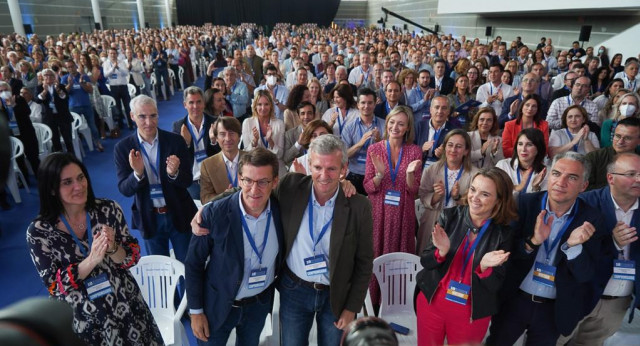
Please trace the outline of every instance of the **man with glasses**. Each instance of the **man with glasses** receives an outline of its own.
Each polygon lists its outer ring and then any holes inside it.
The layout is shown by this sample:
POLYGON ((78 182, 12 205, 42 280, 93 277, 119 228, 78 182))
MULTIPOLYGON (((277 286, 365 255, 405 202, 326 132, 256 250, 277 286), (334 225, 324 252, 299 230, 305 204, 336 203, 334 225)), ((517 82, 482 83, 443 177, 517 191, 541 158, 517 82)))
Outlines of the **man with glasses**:
POLYGON ((189 222, 197 210, 187 189, 192 183, 192 171, 193 163, 184 139, 180 135, 158 129, 158 113, 156 102, 146 95, 139 95, 131 101, 131 118, 137 125, 136 131, 116 144, 114 151, 119 191, 126 197, 135 196, 132 208, 132 228, 139 230, 143 237, 148 254, 169 256, 169 241, 171 241, 176 259, 184 263, 190 239, 189 222))
POLYGON ((601 120, 598 114, 598 107, 594 102, 587 98, 590 92, 591 81, 588 77, 583 76, 577 78, 574 83, 570 95, 556 99, 551 103, 546 119, 550 129, 557 130, 562 127, 562 114, 570 105, 579 105, 587 111, 588 116, 587 120, 600 126, 601 120))
POLYGON ((607 185, 607 165, 612 162, 614 158, 617 154, 639 152, 637 148, 640 144, 640 119, 631 117, 627 117, 619 121, 615 129, 611 147, 602 148, 591 152, 586 155, 586 159, 591 163, 592 170, 589 179, 589 185, 588 190, 601 188, 607 185))
POLYGON ((284 241, 278 201, 270 195, 278 183, 278 160, 275 154, 263 148, 257 148, 240 157, 238 164, 238 177, 241 191, 207 204, 202 208, 200 225, 211 232, 205 236, 194 236, 191 240, 185 267, 188 303, 191 317, 191 326, 199 345, 225 345, 232 330, 236 328, 236 341, 238 345, 257 345, 267 316, 272 311, 274 287, 274 281, 279 271, 283 258, 284 241))
POLYGON ((640 307, 640 286, 637 275, 640 271, 640 244, 637 231, 640 227, 640 211, 639 207, 640 189, 640 156, 633 153, 624 153, 615 156, 614 160, 607 167, 607 178, 608 186, 581 194, 581 198, 601 212, 607 234, 596 269, 596 278, 593 282, 593 295, 585 311, 592 311, 578 325, 571 336, 559 337, 558 344, 563 345, 572 340, 571 344, 580 345, 601 345, 620 328, 627 310, 632 306, 630 320, 632 319, 636 308, 640 307), (635 302, 631 293, 635 293, 635 302))
POLYGON ((557 90, 553 91, 551 98, 551 102, 559 98, 564 97, 570 94, 573 84, 578 76, 574 71, 570 71, 560 76, 556 77, 556 79, 563 79, 564 85, 557 90))

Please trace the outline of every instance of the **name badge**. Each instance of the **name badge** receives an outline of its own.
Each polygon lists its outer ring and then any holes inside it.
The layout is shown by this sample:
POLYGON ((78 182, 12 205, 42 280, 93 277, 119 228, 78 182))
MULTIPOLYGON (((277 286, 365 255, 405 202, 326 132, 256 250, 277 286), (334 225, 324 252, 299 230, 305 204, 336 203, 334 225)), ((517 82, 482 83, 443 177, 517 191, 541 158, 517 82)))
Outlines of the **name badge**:
POLYGON ((317 256, 309 257, 304 259, 304 263, 307 276, 313 276, 328 273, 328 268, 327 263, 324 255, 315 255, 317 256))
POLYGON ((106 273, 104 273, 95 277, 89 278, 84 281, 86 289, 88 295, 90 300, 94 300, 110 293, 112 293, 112 289, 106 273))
POLYGON ((363 153, 359 154, 358 154, 357 158, 357 162, 360 164, 366 164, 366 153, 362 154, 363 153))
POLYGON ((536 262, 534 268, 533 277, 533 281, 540 284, 550 287, 554 287, 555 281, 556 267, 539 262, 536 262))
POLYGON ((75 84, 71 87, 74 89, 80 89, 81 86, 79 84, 75 84))
POLYGON ((631 260, 614 260, 613 278, 617 280, 621 280, 634 281, 636 272, 635 265, 635 261, 631 260))
POLYGON ((206 151, 205 150, 195 151, 195 158, 198 163, 199 163, 206 159, 207 157, 206 151))
POLYGON ((161 67, 162 66, 162 62, 160 61, 159 61, 156 63, 158 64, 156 65, 161 67))
POLYGON ((423 170, 427 169, 429 167, 434 163, 437 162, 430 159, 426 159, 428 160, 425 160, 425 162, 423 166, 423 170))
POLYGON ((153 199, 160 199, 164 198, 163 195, 162 188, 161 184, 151 184, 150 187, 150 197, 153 199))
POLYGON ((112 73, 114 74, 111 74, 110 78, 113 79, 117 79, 118 77, 117 73, 112 73))
POLYGON ((448 287, 445 299, 458 304, 466 305, 468 301, 470 289, 470 286, 461 283, 453 280, 451 280, 448 287))
POLYGON ((385 194, 385 198, 384 203, 388 205, 399 206, 400 202, 400 193, 399 191, 391 190, 387 190, 385 194))
POLYGON ((252 270, 251 271, 248 281, 248 288, 251 289, 260 288, 265 286, 266 282, 267 268, 261 268, 252 270))

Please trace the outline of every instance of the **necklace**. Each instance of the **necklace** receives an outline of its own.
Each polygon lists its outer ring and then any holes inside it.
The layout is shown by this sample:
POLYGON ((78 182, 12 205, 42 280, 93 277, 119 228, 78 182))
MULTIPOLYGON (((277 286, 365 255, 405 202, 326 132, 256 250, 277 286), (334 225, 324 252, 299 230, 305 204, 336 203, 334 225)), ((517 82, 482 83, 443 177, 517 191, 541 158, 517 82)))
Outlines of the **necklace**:
MULTIPOLYGON (((75 223, 65 211, 65 215, 69 223, 71 224, 72 228, 79 230, 84 230, 86 226, 85 225, 82 221, 79 223, 75 223)), ((69 230, 70 232, 75 230, 69 230)))

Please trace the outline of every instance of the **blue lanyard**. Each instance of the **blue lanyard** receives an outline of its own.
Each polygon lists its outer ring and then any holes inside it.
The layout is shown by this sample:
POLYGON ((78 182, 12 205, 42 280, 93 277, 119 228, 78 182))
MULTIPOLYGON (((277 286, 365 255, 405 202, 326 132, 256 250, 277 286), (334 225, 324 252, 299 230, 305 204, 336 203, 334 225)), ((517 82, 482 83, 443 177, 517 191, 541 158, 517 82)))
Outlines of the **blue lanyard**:
POLYGON ((313 245, 313 251, 315 256, 316 246, 321 240, 331 224, 332 223, 333 215, 329 220, 322 228, 318 238, 314 240, 314 236, 313 235, 314 231, 313 222, 313 204, 312 200, 313 188, 309 197, 308 205, 309 231, 310 235, 313 245))
POLYGON ((466 268, 475 250, 481 239, 486 232, 492 220, 488 219, 484 224, 480 230, 476 238, 469 249, 469 230, 467 231, 466 240, 463 250, 463 254, 467 253, 466 254, 463 264, 460 276, 460 280, 461 282, 466 268), (468 253, 467 251, 468 248, 468 253))
MULTIPOLYGON (((433 137, 434 142, 431 151, 431 156, 434 157, 435 155, 435 149, 437 148, 440 135, 441 135, 442 130, 444 127, 444 125, 443 125, 439 128, 441 129, 436 130, 434 127, 434 139, 433 137)), ((429 126, 431 127, 432 126, 431 122, 429 122, 429 126)))
POLYGON ((86 216, 86 225, 87 229, 86 230, 88 241, 88 247, 87 249, 83 246, 72 228, 64 216, 65 215, 60 215, 60 218, 63 223, 72 236, 73 240, 80 250, 85 257, 87 257, 92 245, 92 238, 93 238, 91 230, 91 226, 90 221, 91 221, 89 213, 87 211, 86 216))
POLYGON ((367 82, 368 82, 369 76, 369 71, 365 72, 364 71, 362 67, 360 67, 360 70, 363 75, 364 75, 364 79, 363 80, 367 82))
POLYGON ((238 174, 235 175, 235 179, 232 179, 229 169, 227 165, 228 164, 224 164, 229 182, 231 183, 233 187, 237 187, 238 185, 238 174))
MULTIPOLYGON (((573 139, 573 136, 568 129, 569 128, 565 128, 565 131, 567 135, 568 136, 570 141, 574 140, 573 139)), ((578 152, 578 145, 574 145, 573 147, 573 151, 576 152, 578 152)))
MULTIPOLYGON (((444 181, 445 185, 445 206, 448 205, 449 201, 451 197, 451 192, 449 191, 448 182, 448 168, 446 163, 445 161, 444 169, 445 177, 444 181)), ((458 174, 455 180, 456 183, 459 179, 460 179, 463 172, 463 167, 461 166, 458 174)))
MULTIPOLYGON (((344 124, 344 123, 341 119, 341 112, 339 107, 336 107, 336 111, 338 114, 337 120, 339 127, 339 131, 341 135, 343 130, 344 124)), ((347 113, 348 115, 348 111, 347 109, 347 113)), ((346 114, 345 117, 346 119, 346 114)))
POLYGON ((236 82, 231 88, 231 92, 234 93, 236 88, 237 88, 238 82, 236 82))
MULTIPOLYGON (((567 100, 569 107, 572 103, 572 100, 570 95, 567 96, 567 100)), ((583 105, 585 101, 584 99, 580 104, 580 106, 584 106, 583 105)))
MULTIPOLYGON (((530 182, 532 177, 534 174, 534 172, 532 172, 528 177, 527 182, 523 190, 526 193, 527 188, 530 182)), ((522 183, 521 182, 520 168, 519 167, 516 169, 517 177, 518 184, 522 183)))
POLYGON ((265 233, 263 242, 262 247, 262 251, 259 252, 256 245, 253 237, 251 234, 244 215, 243 215, 241 219, 243 228, 249 242, 254 252, 258 258, 261 265, 262 265, 262 257, 267 244, 270 226, 271 218, 271 213, 269 209, 267 212, 267 222, 266 227, 264 233, 265 233))
MULTIPOLYGON (((265 148, 269 148, 268 142, 263 134, 262 128, 260 126, 259 120, 256 121, 258 121, 258 125, 260 138, 265 148)), ((265 134, 266 136, 266 133, 265 134)))
POLYGON ((194 142, 194 150, 197 151, 197 147, 204 137, 204 120, 203 118, 203 123, 201 124, 201 128, 200 133, 199 131, 200 136, 199 138, 195 136, 195 131, 194 133, 193 128, 189 120, 186 121, 187 125, 187 129, 188 129, 194 142))
MULTIPOLYGON (((490 81, 489 85, 490 83, 490 95, 493 95, 493 85, 490 81)), ((497 94, 500 90, 502 85, 502 82, 497 88, 497 92, 496 92, 497 94)))
MULTIPOLYGON (((363 132, 362 128, 364 125, 363 126, 362 121, 359 117, 358 120, 358 125, 357 127, 359 131, 360 138, 364 137, 363 136, 363 132)), ((363 150, 364 148, 366 153, 366 150, 370 144, 371 140, 371 136, 365 143, 362 148, 363 150)), ((374 115, 372 125, 373 128, 377 127, 377 119, 374 115)))
POLYGON ((388 102, 389 101, 385 101, 385 103, 386 113, 389 114, 391 110, 390 106, 388 102))
POLYGON ((392 162, 390 145, 388 139, 387 141, 387 147, 388 163, 390 171, 390 175, 392 182, 393 187, 395 188, 395 184, 399 170, 400 164, 402 159, 403 151, 403 147, 401 147, 397 162, 396 163, 395 170, 393 167, 392 162))
MULTIPOLYGON (((568 211, 571 215, 564 223, 561 229, 549 246, 549 237, 543 242, 546 256, 547 263, 549 263, 551 252, 557 245, 573 220, 578 211, 578 205, 576 200, 575 205, 572 211, 568 211)), ((541 210, 545 209, 548 194, 549 193, 545 192, 542 199, 541 204, 541 210)), ((547 221, 548 213, 545 216, 545 222, 547 221)))
POLYGON ((160 150, 159 143, 158 141, 158 146, 156 150, 157 151, 156 160, 156 165, 154 166, 151 161, 150 158, 145 149, 143 143, 139 142, 139 145, 141 150, 143 154, 147 159, 148 161, 152 171, 156 177, 160 180, 159 170, 160 160, 160 150))
POLYGON ((625 73, 624 73, 624 77, 629 81, 629 89, 633 92, 635 91, 635 87, 636 87, 637 80, 634 80, 632 85, 629 76, 625 73))

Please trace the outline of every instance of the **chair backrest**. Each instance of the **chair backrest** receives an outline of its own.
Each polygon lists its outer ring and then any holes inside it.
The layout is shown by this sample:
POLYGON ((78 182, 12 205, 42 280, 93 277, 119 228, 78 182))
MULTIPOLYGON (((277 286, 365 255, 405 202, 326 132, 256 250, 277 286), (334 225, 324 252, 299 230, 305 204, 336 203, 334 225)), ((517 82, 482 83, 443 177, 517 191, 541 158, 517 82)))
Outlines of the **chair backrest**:
POLYGON ((48 145, 52 140, 52 131, 50 127, 45 124, 39 123, 32 123, 35 130, 38 141, 39 147, 39 153, 43 153, 48 149, 48 145))
POLYGON ((169 69, 168 72, 169 77, 171 78, 175 78, 175 72, 171 69, 169 69))
POLYGON ((14 160, 24 154, 24 147, 23 143, 17 138, 12 136, 10 137, 12 148, 12 161, 16 161, 14 160))
POLYGON ((182 76, 184 73, 184 68, 181 66, 179 66, 178 71, 179 76, 182 76))
POLYGON ((80 114, 74 112, 70 112, 72 116, 73 120, 72 125, 72 131, 76 131, 82 126, 83 122, 83 117, 79 115, 80 114))
POLYGON ((107 111, 107 115, 105 116, 112 116, 112 107, 115 107, 115 100, 112 96, 106 95, 101 95, 102 102, 103 102, 105 107, 107 111))
POLYGON ((150 79, 150 83, 151 85, 155 85, 157 82, 155 74, 151 74, 150 79))
POLYGON ((128 91, 130 95, 131 98, 133 98, 135 97, 137 92, 136 87, 132 84, 129 83, 128 86, 128 91))
POLYGON ((379 317, 384 318, 385 314, 387 315, 403 313, 409 313, 414 314, 414 301, 413 301, 416 284, 416 275, 422 267, 420 263, 420 257, 412 254, 396 252, 383 255, 375 259, 373 263, 373 271, 379 283, 381 292, 381 303, 379 317))
MULTIPOLYGON (((154 255, 142 257, 136 266, 130 269, 140 288, 143 296, 153 314, 155 314, 172 317, 176 314, 176 310, 174 306, 174 295, 178 286, 179 278, 185 276, 185 269, 183 264, 179 261, 170 257, 154 255)), ((185 294, 178 310, 178 311, 186 309, 186 296, 185 294)))

